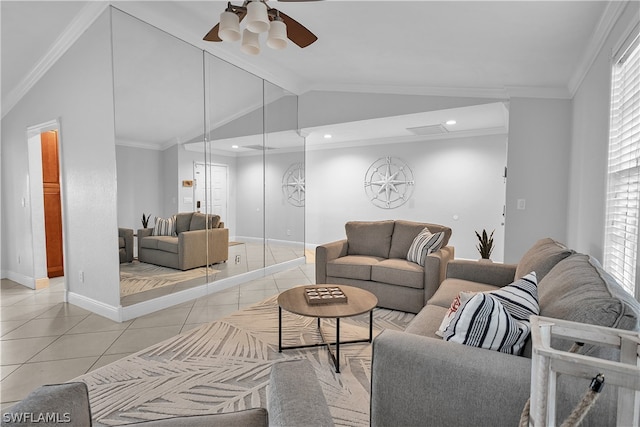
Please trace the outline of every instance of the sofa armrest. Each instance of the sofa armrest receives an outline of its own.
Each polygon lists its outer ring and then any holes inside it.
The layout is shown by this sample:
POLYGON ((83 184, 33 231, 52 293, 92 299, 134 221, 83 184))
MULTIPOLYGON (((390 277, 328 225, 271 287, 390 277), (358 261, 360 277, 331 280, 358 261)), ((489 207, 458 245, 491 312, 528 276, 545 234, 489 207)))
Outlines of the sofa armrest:
POLYGON ((137 239, 138 253, 138 257, 140 257, 141 251, 141 243, 143 238, 151 236, 153 232, 153 228, 144 228, 142 229, 138 229, 137 232, 137 239))
POLYGON ((330 261, 347 255, 348 243, 346 239, 343 240, 327 243, 316 247, 315 259, 316 279, 316 284, 322 284, 326 283, 326 264, 330 261))
POLYGON ((454 259, 454 246, 446 246, 433 253, 428 254, 425 259, 424 274, 424 306, 431 297, 435 293, 446 276, 446 271, 448 263, 454 259))
POLYGON ((215 229, 205 229, 189 231, 185 231, 178 234, 178 244, 179 264, 181 269, 183 270, 223 261, 228 259, 229 230, 225 228, 217 228, 215 229))
POLYGON ((371 426, 408 425, 469 425, 518 426, 521 411, 529 397, 530 389, 530 359, 472 347, 418 335, 385 329, 373 342, 371 404, 371 426))
POLYGON ((448 263, 446 273, 446 278, 454 278, 488 284, 501 287, 513 283, 517 264, 507 264, 468 260, 454 260, 448 263))
POLYGON ((132 262, 134 253, 133 252, 133 245, 134 241, 133 236, 133 230, 126 228, 122 228, 118 227, 118 236, 123 238, 125 243, 124 247, 126 256, 124 261, 128 262, 132 262))
POLYGON ((269 384, 268 399, 269 425, 274 426, 334 426, 333 420, 323 392, 314 371, 313 365, 306 359, 285 360, 274 364, 271 371, 269 384))

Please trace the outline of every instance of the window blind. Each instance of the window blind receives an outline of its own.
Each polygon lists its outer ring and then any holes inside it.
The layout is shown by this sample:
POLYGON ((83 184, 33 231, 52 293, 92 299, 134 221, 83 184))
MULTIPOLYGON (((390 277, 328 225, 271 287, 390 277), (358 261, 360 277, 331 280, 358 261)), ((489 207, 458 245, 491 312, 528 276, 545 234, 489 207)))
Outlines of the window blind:
POLYGON ((635 39, 631 39, 612 66, 611 113, 608 161, 608 182, 607 186, 604 264, 605 269, 616 278, 627 291, 638 298, 637 280, 640 276, 639 248, 640 244, 640 53, 639 38, 635 30, 635 39))

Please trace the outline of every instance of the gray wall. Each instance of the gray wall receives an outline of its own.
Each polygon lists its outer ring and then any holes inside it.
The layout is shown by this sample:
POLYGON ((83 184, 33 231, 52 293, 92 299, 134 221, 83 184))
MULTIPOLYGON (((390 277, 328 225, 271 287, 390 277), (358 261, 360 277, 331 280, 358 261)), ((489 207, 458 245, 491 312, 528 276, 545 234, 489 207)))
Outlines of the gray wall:
POLYGON ((495 229, 496 248, 492 256, 494 260, 501 261, 503 256, 503 208, 505 197, 505 184, 502 176, 506 160, 506 134, 455 139, 431 140, 398 144, 386 144, 327 150, 312 150, 307 152, 306 166, 307 198, 307 244, 314 245, 345 238, 344 223, 351 220, 373 220, 402 219, 441 224, 451 227, 453 231, 451 243, 455 248, 457 258, 479 259, 479 255, 475 248, 477 241, 474 231, 485 228, 490 232, 495 229), (403 205, 394 209, 383 209, 373 205, 365 193, 364 184, 365 175, 370 165, 380 158, 388 156, 396 157, 405 161, 412 170, 415 181, 414 193, 411 199, 403 205))
POLYGON ((620 18, 612 30, 589 71, 584 78, 573 99, 571 152, 569 181, 568 226, 568 243, 576 250, 590 254, 602 261, 603 254, 605 211, 607 156, 609 132, 611 60, 614 50, 630 31, 632 22, 638 22, 640 14, 640 2, 629 2, 620 18))
POLYGON ((3 253, 2 276, 11 278, 32 280, 34 272, 30 206, 21 207, 21 197, 29 201, 26 128, 59 118, 61 122, 60 136, 61 178, 63 197, 64 236, 66 281, 70 291, 111 306, 119 305, 118 279, 117 225, 115 148, 109 17, 107 10, 98 19, 14 108, 2 119, 2 194, 4 211, 2 239, 3 253), (84 283, 80 282, 79 271, 84 271, 84 283), (17 254, 21 254, 21 263, 17 262, 17 254))

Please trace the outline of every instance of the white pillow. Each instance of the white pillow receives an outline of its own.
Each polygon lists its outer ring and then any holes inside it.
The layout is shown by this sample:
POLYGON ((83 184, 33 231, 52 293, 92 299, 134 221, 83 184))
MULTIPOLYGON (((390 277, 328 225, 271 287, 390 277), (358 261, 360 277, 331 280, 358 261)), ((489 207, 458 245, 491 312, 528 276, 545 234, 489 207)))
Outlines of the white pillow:
POLYGON ((468 300, 456 313, 444 333, 444 340, 481 348, 493 350, 505 353, 519 355, 525 344, 530 332, 530 325, 528 321, 521 321, 516 319, 507 311, 498 298, 488 293, 478 293, 468 300))
POLYGON ((153 230, 152 235, 157 236, 176 236, 176 216, 171 217, 166 219, 157 217, 155 219, 155 225, 153 230))
POLYGON ((508 285, 496 290, 486 292, 499 299, 502 304, 513 317, 518 320, 528 321, 530 316, 539 314, 539 305, 537 287, 537 277, 535 272, 532 272, 508 285))
POLYGON ((442 338, 446 329, 454 317, 460 306, 467 302, 471 297, 478 292, 469 292, 463 291, 458 294, 451 303, 450 307, 442 321, 438 330, 434 333, 442 338))
POLYGON ((428 254, 439 250, 442 246, 445 234, 444 232, 438 232, 433 234, 425 227, 414 239, 409 249, 406 260, 417 263, 423 267, 425 263, 425 258, 428 254))

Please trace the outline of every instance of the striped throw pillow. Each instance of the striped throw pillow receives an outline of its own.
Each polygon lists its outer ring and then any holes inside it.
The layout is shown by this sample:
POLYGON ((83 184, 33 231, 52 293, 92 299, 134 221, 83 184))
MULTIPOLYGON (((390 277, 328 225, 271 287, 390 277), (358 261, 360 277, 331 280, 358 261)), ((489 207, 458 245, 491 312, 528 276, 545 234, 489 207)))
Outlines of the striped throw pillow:
POLYGON ((489 293, 480 293, 475 295, 464 304, 457 312, 445 331, 444 340, 481 348, 488 349, 510 354, 520 354, 530 333, 530 325, 528 321, 521 321, 514 318, 506 309, 498 298, 489 293))
POLYGON ((438 232, 433 234, 425 227, 414 239, 409 249, 406 260, 417 263, 423 267, 425 263, 425 258, 428 254, 436 251, 440 249, 442 245, 445 236, 444 232, 438 232))
POLYGON ((528 321, 530 316, 539 314, 539 304, 537 288, 537 277, 535 272, 532 272, 508 285, 497 290, 489 291, 492 296, 497 297, 508 312, 517 320, 528 321))
POLYGON ((176 216, 171 217, 166 219, 157 217, 155 219, 155 225, 153 230, 152 235, 157 236, 176 236, 176 216))

